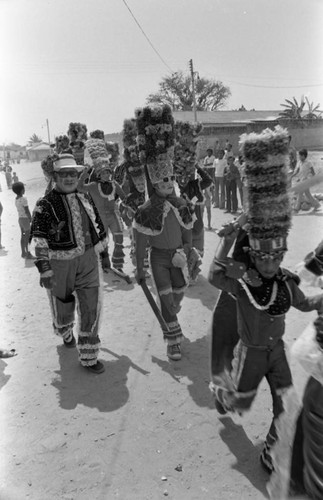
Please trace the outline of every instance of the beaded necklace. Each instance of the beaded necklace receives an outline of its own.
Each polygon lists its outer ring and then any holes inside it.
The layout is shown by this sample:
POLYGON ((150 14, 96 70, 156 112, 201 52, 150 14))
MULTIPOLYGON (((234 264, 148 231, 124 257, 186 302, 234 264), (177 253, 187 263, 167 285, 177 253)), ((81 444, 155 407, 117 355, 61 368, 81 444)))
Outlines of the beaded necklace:
POLYGON ((277 297, 278 286, 276 281, 274 281, 271 296, 268 303, 267 304, 262 306, 258 303, 257 303, 255 299, 252 295, 247 285, 243 279, 238 279, 239 282, 245 291, 251 304, 257 309, 263 311, 269 309, 270 307, 275 301, 277 297))

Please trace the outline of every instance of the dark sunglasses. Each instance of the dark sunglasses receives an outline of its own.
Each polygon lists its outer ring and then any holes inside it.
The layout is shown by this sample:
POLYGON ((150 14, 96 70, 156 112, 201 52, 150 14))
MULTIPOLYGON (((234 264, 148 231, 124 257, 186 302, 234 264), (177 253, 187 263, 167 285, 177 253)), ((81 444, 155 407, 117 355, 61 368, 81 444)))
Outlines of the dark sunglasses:
POLYGON ((70 177, 74 178, 78 177, 79 173, 76 171, 68 171, 60 170, 62 171, 58 171, 57 174, 59 177, 64 178, 70 177))
POLYGON ((170 175, 172 176, 165 177, 161 180, 166 183, 170 181, 174 181, 176 178, 176 176, 174 175, 170 175))

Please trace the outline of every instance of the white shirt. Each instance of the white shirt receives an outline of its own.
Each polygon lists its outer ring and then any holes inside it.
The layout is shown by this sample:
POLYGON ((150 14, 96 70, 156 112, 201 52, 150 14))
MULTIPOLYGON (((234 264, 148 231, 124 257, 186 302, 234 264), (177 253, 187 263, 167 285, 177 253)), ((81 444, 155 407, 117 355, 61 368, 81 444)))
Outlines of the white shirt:
POLYGON ((227 165, 227 160, 224 158, 220 159, 215 159, 214 161, 215 173, 215 177, 223 177, 224 175, 224 170, 227 165))
POLYGON ((215 158, 215 156, 213 155, 209 156, 206 156, 204 159, 203 164, 205 168, 211 168, 215 165, 213 165, 215 158))

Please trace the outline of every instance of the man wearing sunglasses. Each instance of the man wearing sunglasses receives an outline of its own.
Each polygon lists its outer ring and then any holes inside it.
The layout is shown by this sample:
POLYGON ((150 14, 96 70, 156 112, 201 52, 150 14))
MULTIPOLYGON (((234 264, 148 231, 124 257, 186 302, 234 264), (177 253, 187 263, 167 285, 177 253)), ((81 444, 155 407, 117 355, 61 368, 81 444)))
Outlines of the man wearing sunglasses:
POLYGON ((77 192, 79 176, 84 167, 75 163, 74 157, 68 153, 48 158, 41 166, 53 179, 55 187, 36 203, 32 219, 31 236, 35 245, 36 265, 40 273, 40 285, 47 289, 53 321, 54 333, 62 338, 66 349, 77 346, 73 331, 77 298, 79 318, 78 339, 77 345, 80 364, 96 374, 105 371, 104 365, 97 359, 100 345, 98 330, 101 303, 99 291, 100 286, 99 271, 99 252, 107 256, 107 241, 104 227, 97 210, 91 199, 84 194, 77 192))

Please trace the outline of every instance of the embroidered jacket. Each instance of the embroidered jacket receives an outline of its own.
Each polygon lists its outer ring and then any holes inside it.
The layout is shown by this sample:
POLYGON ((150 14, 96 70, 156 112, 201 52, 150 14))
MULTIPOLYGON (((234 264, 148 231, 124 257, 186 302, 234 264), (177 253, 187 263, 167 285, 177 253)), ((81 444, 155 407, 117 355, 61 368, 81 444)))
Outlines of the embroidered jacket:
MULTIPOLYGON (((250 293, 254 298, 251 302, 247 292, 238 279, 228 277, 226 267, 217 262, 213 262, 210 269, 209 276, 209 282, 214 286, 229 293, 235 297, 237 302, 238 333, 242 341, 248 346, 265 346, 269 348, 273 347, 277 342, 283 336, 285 328, 285 315, 291 305, 301 311, 306 312, 314 310, 323 311, 323 294, 319 294, 311 297, 305 296, 287 270, 280 269, 275 278, 275 282, 277 287, 277 298, 267 310, 259 309, 254 306, 252 302, 256 301, 259 305, 262 303, 261 296, 265 294, 266 290, 262 289, 257 293, 256 288, 248 286, 250 293)), ((266 303, 269 303, 270 299, 266 297, 266 303)), ((268 292, 272 292, 271 288, 268 292)))
POLYGON ((189 230, 191 229, 196 218, 192 210, 184 199, 173 195, 169 197, 165 198, 159 196, 155 193, 153 193, 149 200, 140 207, 139 208, 135 215, 133 226, 137 231, 147 235, 152 236, 160 234, 163 230, 164 222, 169 210, 173 210, 177 220, 182 227, 189 230))
POLYGON ((91 244, 94 246, 101 242, 103 243, 102 249, 107 246, 106 239, 106 235, 103 224, 96 208, 90 197, 85 194, 76 192, 66 194, 57 191, 54 189, 37 201, 33 214, 31 228, 31 237, 35 242, 35 246, 43 249, 43 257, 46 253, 49 257, 66 259, 75 257, 84 253, 86 241, 83 233, 84 227, 84 216, 89 230, 91 244))

